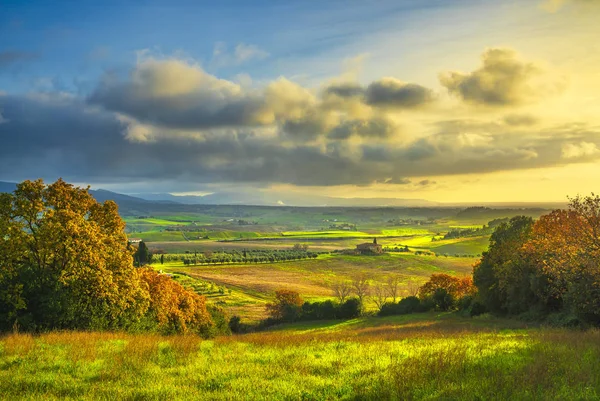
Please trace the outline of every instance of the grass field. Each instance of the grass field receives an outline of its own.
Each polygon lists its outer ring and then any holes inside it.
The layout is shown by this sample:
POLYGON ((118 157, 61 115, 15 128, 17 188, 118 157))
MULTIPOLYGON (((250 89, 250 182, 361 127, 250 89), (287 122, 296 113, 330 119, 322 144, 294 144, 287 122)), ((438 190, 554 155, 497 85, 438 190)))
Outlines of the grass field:
POLYGON ((579 332, 554 329, 528 328, 522 323, 483 317, 476 319, 431 313, 391 318, 363 318, 345 322, 335 321, 285 326, 269 332, 227 337, 204 341, 196 337, 70 332, 36 335, 14 334, 0 338, 0 398, 14 400, 97 399, 160 400, 185 399, 220 400, 233 399, 258 400, 268 399, 283 400, 363 399, 368 400, 407 399, 482 400, 588 400, 600 398, 600 374, 597 366, 600 355, 600 331, 579 332))

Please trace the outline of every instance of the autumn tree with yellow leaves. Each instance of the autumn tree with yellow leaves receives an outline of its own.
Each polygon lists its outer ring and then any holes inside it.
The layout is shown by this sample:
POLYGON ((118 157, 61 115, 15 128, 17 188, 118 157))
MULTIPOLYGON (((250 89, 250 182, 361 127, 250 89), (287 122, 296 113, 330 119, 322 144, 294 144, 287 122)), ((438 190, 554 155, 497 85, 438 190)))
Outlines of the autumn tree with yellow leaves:
POLYGON ((161 308, 166 308, 171 312, 185 304, 184 319, 175 324, 175 331, 184 332, 192 326, 210 326, 211 320, 201 296, 189 293, 180 286, 175 288, 163 279, 156 279, 157 273, 135 268, 124 230, 125 224, 118 214, 117 204, 112 201, 98 203, 85 188, 77 188, 61 180, 46 186, 42 180, 26 181, 18 185, 14 193, 0 194, 0 330, 19 329, 33 331, 56 329, 125 329, 134 327, 144 321, 147 327, 150 320, 159 328, 165 323, 159 319, 161 308), (165 287, 174 294, 172 306, 166 302, 156 303, 165 287))

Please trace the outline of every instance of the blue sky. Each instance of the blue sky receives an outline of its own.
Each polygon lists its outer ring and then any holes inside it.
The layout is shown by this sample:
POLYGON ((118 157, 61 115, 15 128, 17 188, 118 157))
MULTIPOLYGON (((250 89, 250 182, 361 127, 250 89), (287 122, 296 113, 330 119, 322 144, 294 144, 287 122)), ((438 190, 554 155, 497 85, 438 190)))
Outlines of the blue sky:
POLYGON ((49 181, 61 177, 73 182, 122 191, 208 192, 236 188, 326 193, 333 196, 416 197, 438 200, 563 200, 566 194, 595 189, 591 175, 600 160, 600 81, 599 0, 528 0, 264 1, 176 2, 154 1, 0 1, 0 158, 0 180, 13 181, 41 177, 49 181))
MULTIPOLYGON (((61 89, 71 91, 85 88, 85 83, 92 81, 106 69, 125 72, 135 60, 136 52, 144 49, 166 55, 180 54, 200 62, 207 69, 229 78, 243 72, 259 80, 281 75, 302 75, 313 79, 334 74, 339 70, 340 60, 370 50, 368 43, 362 50, 358 42, 371 35, 386 34, 391 28, 396 35, 422 19, 424 13, 435 14, 450 8, 447 1, 388 1, 366 2, 333 0, 319 3, 303 1, 266 1, 174 2, 144 1, 138 2, 108 1, 100 3, 89 1, 4 1, 0 21, 0 48, 24 53, 27 63, 15 63, 10 70, 11 74, 4 74, 0 82, 4 90, 15 91, 35 90, 53 83, 61 89), (231 52, 240 44, 252 45, 268 53, 268 57, 251 59, 241 65, 212 63, 214 49, 220 42, 231 52), (308 63, 317 59, 320 66, 312 71, 304 71, 299 64, 308 63)), ((458 9, 463 1, 453 1, 452 9, 458 9)))

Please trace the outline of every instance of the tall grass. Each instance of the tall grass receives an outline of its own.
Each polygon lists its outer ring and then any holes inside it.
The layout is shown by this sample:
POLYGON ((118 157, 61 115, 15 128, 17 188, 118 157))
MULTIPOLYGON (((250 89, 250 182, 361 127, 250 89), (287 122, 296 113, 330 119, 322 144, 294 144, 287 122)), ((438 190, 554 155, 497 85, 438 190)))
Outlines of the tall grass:
POLYGON ((466 324, 464 319, 438 319, 420 316, 415 320, 389 320, 377 326, 363 320, 351 324, 296 328, 204 341, 192 336, 168 337, 114 333, 59 332, 39 335, 13 334, 0 338, 0 399, 131 399, 156 400, 187 399, 407 399, 455 399, 465 400, 488 399, 596 399, 600 397, 600 331, 594 330, 584 332, 553 329, 521 328, 521 324, 490 322, 466 324))

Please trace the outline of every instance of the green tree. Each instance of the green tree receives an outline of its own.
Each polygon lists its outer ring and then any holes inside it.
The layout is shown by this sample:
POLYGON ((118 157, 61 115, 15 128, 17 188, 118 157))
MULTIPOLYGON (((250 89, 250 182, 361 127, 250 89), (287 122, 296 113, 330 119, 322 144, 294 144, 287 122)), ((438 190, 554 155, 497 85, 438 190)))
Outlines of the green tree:
POLYGON ((139 268, 140 265, 141 266, 151 263, 151 258, 152 256, 147 246, 144 241, 141 241, 134 255, 134 259, 139 268))
POLYGON ((511 312, 515 313, 522 312, 528 308, 534 297, 529 283, 533 272, 521 250, 523 246, 531 236, 533 224, 533 219, 525 216, 517 216, 498 225, 491 237, 488 251, 483 253, 481 260, 474 266, 473 279, 478 289, 479 297, 486 307, 493 312, 511 312))

